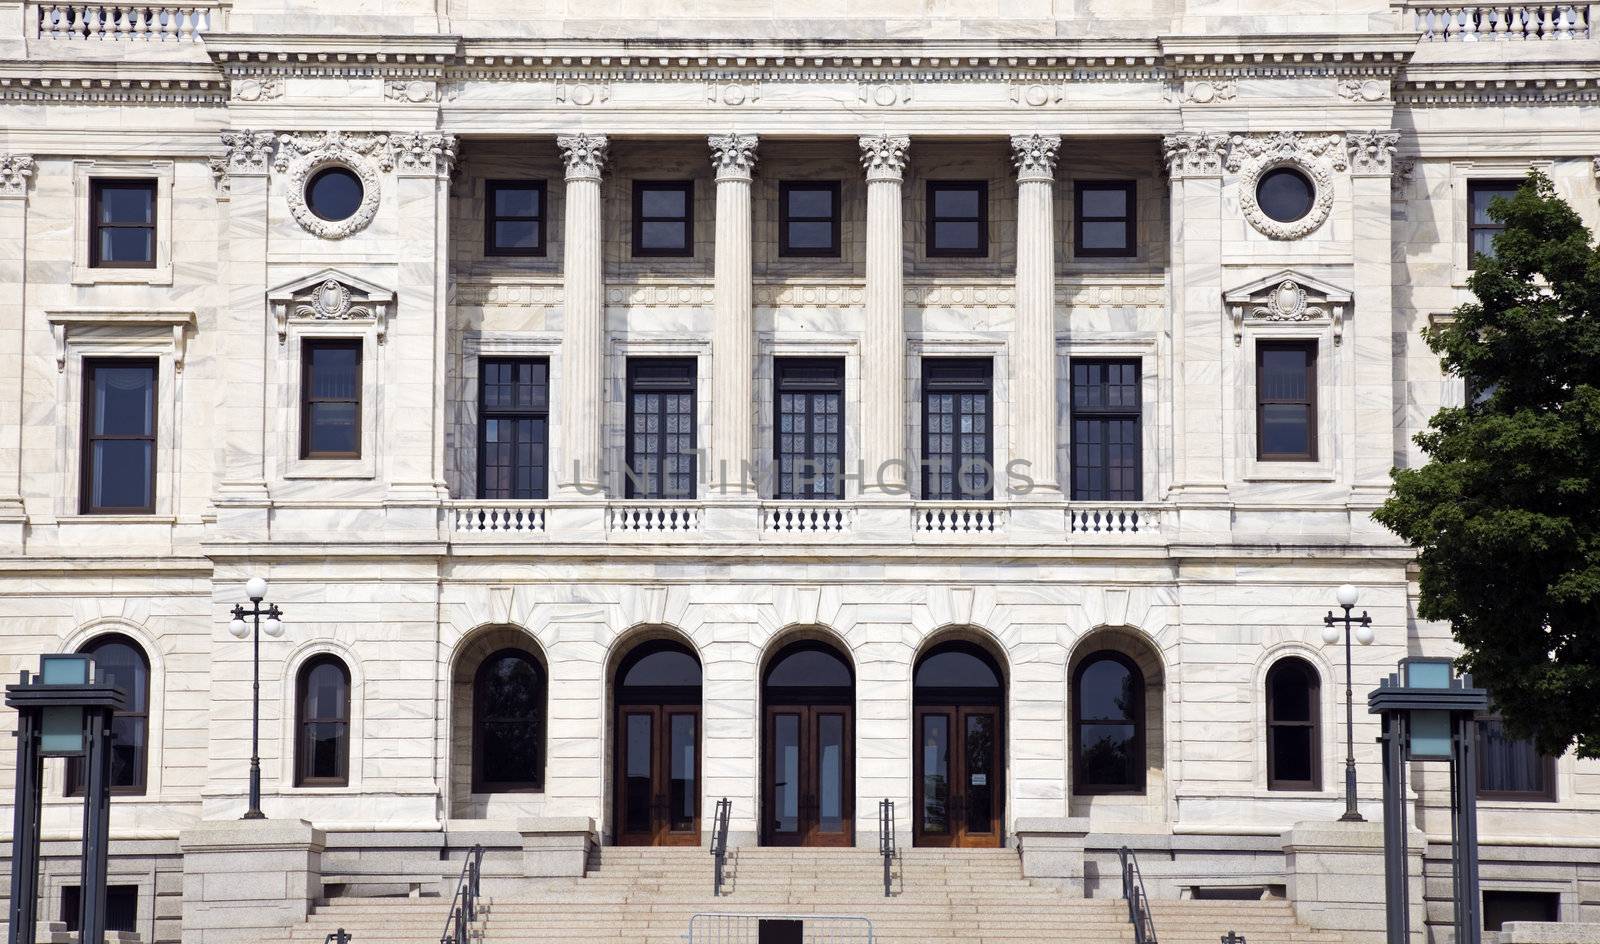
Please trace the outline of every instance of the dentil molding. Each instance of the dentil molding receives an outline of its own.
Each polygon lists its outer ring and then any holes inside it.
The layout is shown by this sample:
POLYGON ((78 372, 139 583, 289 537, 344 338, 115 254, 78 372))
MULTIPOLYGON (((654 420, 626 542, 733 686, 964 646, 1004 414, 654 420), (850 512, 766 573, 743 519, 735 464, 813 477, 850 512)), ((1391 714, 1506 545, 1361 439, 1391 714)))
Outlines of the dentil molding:
POLYGON ((1335 134, 1305 135, 1291 130, 1265 134, 1237 135, 1232 137, 1226 161, 1227 169, 1238 174, 1238 193, 1242 212, 1252 227, 1270 238, 1281 240, 1299 239, 1315 231, 1328 219, 1332 209, 1335 171, 1344 171, 1348 166, 1347 146, 1343 137, 1335 134), (1288 222, 1276 221, 1262 210, 1256 199, 1256 187, 1264 173, 1281 167, 1296 167, 1312 180, 1315 193, 1310 211, 1300 219, 1288 222))

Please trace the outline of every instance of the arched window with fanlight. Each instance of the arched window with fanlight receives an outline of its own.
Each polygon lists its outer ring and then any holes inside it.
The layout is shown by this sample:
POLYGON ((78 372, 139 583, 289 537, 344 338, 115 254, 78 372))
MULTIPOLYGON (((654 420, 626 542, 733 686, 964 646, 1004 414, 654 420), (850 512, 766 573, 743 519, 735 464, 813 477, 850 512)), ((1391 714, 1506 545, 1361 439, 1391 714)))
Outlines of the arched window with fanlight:
POLYGON ((1145 732, 1146 718, 1144 676, 1134 662, 1121 652, 1103 651, 1088 655, 1080 664, 1073 678, 1073 791, 1078 794, 1143 793, 1146 782, 1145 732))
MULTIPOLYGON (((146 791, 148 763, 150 664, 142 648, 131 638, 118 632, 96 637, 80 648, 80 652, 93 657, 97 681, 113 683, 127 694, 127 707, 112 714, 111 769, 110 782, 113 795, 143 795, 146 791)), ((69 794, 80 794, 84 787, 84 770, 81 758, 70 758, 67 767, 67 790, 69 794)))
POLYGON ((1314 791, 1320 789, 1320 678, 1314 667, 1303 658, 1290 657, 1277 660, 1266 675, 1266 721, 1268 789, 1284 791, 1314 791))
POLYGON ((296 693, 297 723, 295 781, 297 786, 347 786, 349 781, 350 726, 350 675, 344 663, 333 655, 322 655, 307 661, 299 672, 296 693))
POLYGON ((547 693, 545 669, 530 652, 508 647, 486 657, 478 668, 473 685, 473 793, 539 792, 543 790, 545 761, 545 709, 547 693))

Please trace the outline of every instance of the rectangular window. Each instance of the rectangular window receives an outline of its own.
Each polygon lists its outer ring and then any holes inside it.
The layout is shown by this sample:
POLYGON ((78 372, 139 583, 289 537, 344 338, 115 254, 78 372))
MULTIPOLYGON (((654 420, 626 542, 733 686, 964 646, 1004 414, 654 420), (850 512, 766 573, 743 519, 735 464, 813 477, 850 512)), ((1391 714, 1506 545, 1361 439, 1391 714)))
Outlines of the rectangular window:
POLYGON ((1259 461, 1315 461, 1317 457, 1316 428, 1316 342, 1288 341, 1261 341, 1257 349, 1257 456, 1259 461))
POLYGON ((1076 216, 1074 234, 1075 254, 1080 257, 1125 257, 1136 255, 1136 191, 1134 181, 1095 181, 1081 180, 1076 182, 1075 193, 1076 216))
POLYGON ((1504 231, 1504 225, 1496 222, 1489 216, 1489 207, 1495 198, 1513 198, 1522 182, 1510 179, 1506 180, 1481 180, 1468 182, 1469 215, 1468 230, 1468 268, 1475 268, 1479 257, 1494 258, 1493 238, 1504 231))
POLYGON ((634 226, 633 233, 633 255, 639 257, 684 257, 693 255, 693 181, 635 181, 633 195, 634 226))
POLYGON ((301 457, 307 459, 351 459, 360 457, 361 431, 362 341, 342 340, 306 340, 302 347, 301 432, 301 457))
POLYGON ((1140 367, 1139 360, 1072 360, 1071 365, 1072 386, 1071 395, 1071 499, 1079 501, 1139 501, 1142 495, 1140 367))
MULTIPOLYGON (((108 885, 106 891, 105 930, 133 933, 137 931, 138 915, 138 885, 108 885)), ((74 884, 62 886, 60 919, 69 933, 80 932, 81 902, 81 885, 74 884)))
POLYGON ((779 255, 787 257, 839 257, 841 253, 840 185, 838 181, 779 182, 780 221, 779 234, 779 255))
POLYGON ((546 182, 541 180, 488 180, 486 184, 485 254, 489 256, 516 257, 543 257, 546 253, 546 182))
POLYGON ((923 401, 923 468, 922 497, 927 500, 971 500, 992 498, 992 360, 976 358, 929 358, 922 361, 923 401))
POLYGON ((927 211, 926 254, 931 257, 985 257, 988 251, 987 181, 929 181, 927 185, 927 211))
POLYGON ((696 493, 696 361, 692 358, 638 358, 627 361, 627 400, 626 497, 640 499, 692 499, 696 493))
POLYGON ((112 359, 84 360, 82 473, 80 507, 84 514, 121 514, 154 513, 155 495, 157 362, 153 360, 112 359))
POLYGON ((1555 759, 1539 753, 1532 741, 1510 737, 1499 718, 1477 720, 1479 794, 1486 799, 1553 801, 1555 759))
POLYGON ((1560 920, 1559 892, 1483 890, 1482 894, 1483 916, 1483 930, 1502 932, 1504 923, 1513 921, 1534 922, 1555 922, 1560 920))
POLYGON ((493 500, 540 499, 547 498, 548 428, 548 360, 540 358, 483 358, 480 363, 478 465, 480 499, 493 500))
POLYGON ((843 499, 844 365, 841 358, 790 358, 775 360, 775 454, 778 465, 778 479, 775 497, 781 499, 843 499))
POLYGON ((157 184, 155 180, 110 178, 91 180, 90 266, 98 268, 154 268, 156 264, 156 200, 157 184))

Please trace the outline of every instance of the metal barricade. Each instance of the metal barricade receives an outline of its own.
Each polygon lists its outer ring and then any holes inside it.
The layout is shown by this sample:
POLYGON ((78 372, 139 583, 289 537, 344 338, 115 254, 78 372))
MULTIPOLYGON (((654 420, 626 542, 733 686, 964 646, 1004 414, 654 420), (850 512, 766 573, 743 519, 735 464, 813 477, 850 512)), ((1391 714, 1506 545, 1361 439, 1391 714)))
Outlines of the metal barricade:
POLYGON ((873 923, 865 917, 831 915, 698 913, 691 917, 686 941, 690 944, 765 944, 769 941, 793 941, 805 944, 874 944, 873 923))

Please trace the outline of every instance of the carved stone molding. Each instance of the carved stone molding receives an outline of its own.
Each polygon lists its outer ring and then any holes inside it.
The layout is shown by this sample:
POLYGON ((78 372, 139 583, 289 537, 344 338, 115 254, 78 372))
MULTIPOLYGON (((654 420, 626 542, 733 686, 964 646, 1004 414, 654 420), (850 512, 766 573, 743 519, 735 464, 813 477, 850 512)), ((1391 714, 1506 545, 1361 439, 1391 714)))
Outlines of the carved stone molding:
POLYGON ((385 81, 385 98, 390 101, 415 104, 438 102, 440 95, 438 83, 430 80, 398 80, 393 79, 385 81))
POLYGON ((359 232, 372 222, 379 206, 381 191, 381 172, 393 169, 393 159, 388 136, 331 131, 318 134, 280 134, 274 169, 285 175, 286 196, 292 215, 305 230, 324 239, 342 239, 359 232), (355 213, 343 220, 335 221, 324 220, 311 211, 305 200, 305 190, 310 177, 319 170, 333 166, 344 167, 357 175, 363 186, 362 200, 355 213))
POLYGON ((858 84, 858 98, 861 102, 880 107, 889 107, 907 104, 912 100, 912 88, 910 84, 902 83, 872 83, 864 82, 858 84))
POLYGON ((1352 299, 1348 291, 1292 270, 1283 270, 1227 292, 1224 296, 1225 305, 1232 322, 1235 346, 1242 345, 1244 323, 1247 319, 1270 322, 1323 323, 1331 325, 1334 343, 1341 344, 1346 311, 1352 299))
POLYGON ((562 104, 569 104, 583 107, 608 101, 612 95, 609 83, 596 83, 556 84, 554 92, 555 101, 562 104))
POLYGON ((859 138, 862 162, 868 180, 902 180, 907 163, 910 140, 907 135, 864 135, 859 138))
POLYGON ((1012 83, 1009 88, 1009 96, 1012 102, 1033 107, 1040 107, 1050 104, 1059 104, 1064 96, 1063 86, 1055 83, 1012 83))
MULTIPOLYGON (((1404 199, 1406 191, 1416 167, 1417 160, 1408 158, 1394 160, 1391 178, 1391 189, 1394 199, 1404 199)), ((1597 168, 1597 174, 1600 174, 1600 168, 1597 168)))
POLYGON ((712 158, 716 179, 750 180, 753 172, 758 144, 758 136, 751 134, 728 133, 708 135, 708 143, 712 151, 712 158))
POLYGON ((265 175, 269 168, 269 160, 273 154, 276 138, 272 132, 244 129, 237 131, 225 131, 219 136, 225 148, 222 164, 227 174, 248 174, 265 175))
POLYGON ((729 106, 737 106, 758 101, 761 96, 761 84, 756 82, 708 82, 706 86, 706 100, 711 103, 729 106))
POLYGON ((1228 78, 1190 80, 1175 88, 1169 97, 1178 102, 1190 104, 1208 104, 1231 101, 1238 96, 1238 82, 1236 78, 1228 78))
POLYGON ((1290 240, 1302 238, 1318 229, 1330 216, 1333 200, 1334 172, 1348 168, 1347 153, 1343 137, 1336 135, 1304 135, 1298 132, 1282 131, 1268 134, 1233 135, 1226 162, 1227 169, 1239 174, 1238 184, 1241 209, 1247 221, 1259 232, 1273 239, 1290 240), (1275 220, 1262 210, 1256 199, 1257 186, 1264 173, 1280 167, 1294 167, 1306 174, 1312 182, 1315 191, 1311 209, 1300 219, 1288 222, 1275 220))
POLYGON ((605 135, 582 133, 557 136, 557 145, 565 164, 565 175, 567 180, 593 179, 600 180, 608 155, 608 140, 605 135))
POLYGON ((281 98, 284 92, 284 80, 280 77, 243 77, 230 83, 231 98, 236 101, 247 102, 269 101, 281 98))
POLYGON ((1194 176, 1221 176, 1223 153, 1228 141, 1228 135, 1217 133, 1181 133, 1168 135, 1163 140, 1163 150, 1169 175, 1175 178, 1194 176))
POLYGON ((397 168, 400 173, 415 175, 435 175, 446 178, 453 173, 457 151, 457 139, 453 134, 434 132, 401 132, 389 136, 387 163, 397 168))
POLYGON ((1059 135, 1036 134, 1012 135, 1011 142, 1013 163, 1016 168, 1019 181, 1052 181, 1061 139, 1059 135))
POLYGON ((1592 159, 1593 170, 1596 177, 1600 180, 1600 156, 1597 156, 1592 159))
POLYGON ((1390 95, 1390 86, 1387 81, 1374 78, 1365 79, 1341 79, 1335 89, 1340 98, 1355 102, 1376 102, 1388 99, 1390 95))
POLYGON ((0 197, 11 197, 18 198, 26 196, 28 181, 35 169, 35 161, 31 156, 19 154, 0 154, 0 197))
POLYGON ((325 269, 269 291, 268 300, 275 321, 279 344, 286 344, 288 327, 291 322, 314 323, 331 321, 373 324, 379 344, 386 340, 387 322, 392 313, 393 293, 376 285, 334 269, 325 269))
POLYGON ((1370 130, 1363 132, 1354 132, 1346 135, 1346 143, 1352 173, 1365 175, 1386 176, 1392 172, 1395 152, 1400 135, 1395 131, 1370 130))

